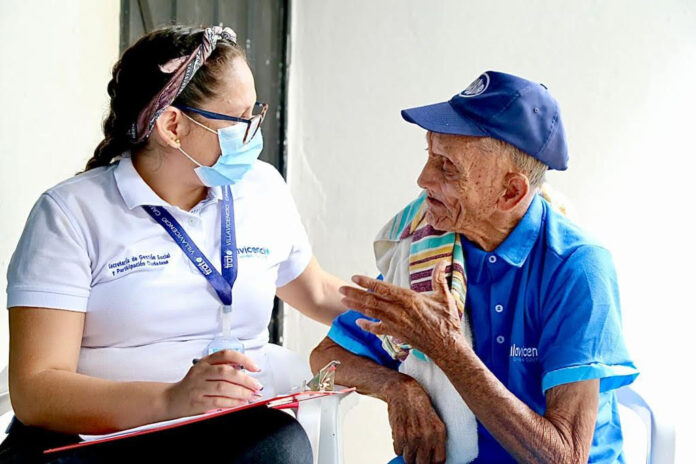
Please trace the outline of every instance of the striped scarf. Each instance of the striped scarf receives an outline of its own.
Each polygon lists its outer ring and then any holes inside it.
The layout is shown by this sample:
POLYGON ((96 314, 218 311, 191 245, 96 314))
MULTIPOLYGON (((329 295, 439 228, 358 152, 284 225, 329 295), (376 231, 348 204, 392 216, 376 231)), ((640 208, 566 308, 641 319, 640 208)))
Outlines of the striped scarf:
MULTIPOLYGON (((439 231, 430 226, 425 220, 426 204, 426 194, 424 191, 416 200, 408 205, 392 219, 389 236, 390 240, 403 240, 411 237, 409 260, 410 290, 421 293, 432 293, 432 277, 434 269, 439 261, 446 260, 447 266, 445 271, 450 290, 457 306, 460 317, 463 315, 466 298, 466 277, 464 263, 464 255, 459 233, 439 231)), ((383 348, 395 359, 404 360, 410 352, 422 359, 427 359, 424 354, 397 339, 385 334, 382 338, 383 348)))
MULTIPOLYGON (((446 275, 450 290, 457 307, 461 319, 464 315, 467 287, 464 255, 460 234, 456 232, 447 232, 436 230, 425 221, 427 192, 423 191, 416 200, 410 203, 385 226, 390 231, 384 238, 393 241, 411 239, 409 255, 409 280, 411 290, 420 293, 432 293, 432 271, 440 260, 447 260, 446 275)), ((427 356, 409 345, 387 335, 381 335, 382 347, 394 358, 403 362, 410 353, 423 360, 428 360, 427 356)), ((539 193, 551 206, 563 214, 567 216, 567 201, 563 196, 554 191, 548 184, 544 184, 539 193)), ((463 327, 467 334, 469 328, 463 327)), ((463 324, 469 323, 464 319, 463 324)))

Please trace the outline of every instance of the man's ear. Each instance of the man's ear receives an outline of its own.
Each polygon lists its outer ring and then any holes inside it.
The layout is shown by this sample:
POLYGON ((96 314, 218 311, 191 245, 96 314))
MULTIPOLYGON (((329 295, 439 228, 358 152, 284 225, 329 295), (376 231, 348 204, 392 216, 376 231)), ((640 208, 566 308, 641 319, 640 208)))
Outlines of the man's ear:
POLYGON ((509 211, 513 209, 525 198, 531 187, 530 186, 528 178, 519 172, 512 172, 505 175, 503 182, 504 192, 499 198, 497 204, 498 208, 503 211, 509 211))
POLYGON ((152 133, 154 141, 163 147, 178 149, 180 146, 180 138, 185 129, 186 123, 185 119, 182 113, 179 109, 169 106, 161 114, 156 121, 152 133))

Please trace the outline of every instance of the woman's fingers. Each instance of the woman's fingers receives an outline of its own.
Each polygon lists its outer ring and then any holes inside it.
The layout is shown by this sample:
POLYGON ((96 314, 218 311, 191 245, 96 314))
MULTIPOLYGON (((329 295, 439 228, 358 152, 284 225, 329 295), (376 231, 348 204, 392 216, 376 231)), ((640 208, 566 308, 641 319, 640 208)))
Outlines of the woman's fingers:
POLYGON ((207 381, 205 389, 203 392, 203 397, 222 397, 234 400, 240 400, 247 402, 260 398, 261 394, 256 391, 252 390, 240 385, 222 381, 207 381))
POLYGON ((211 410, 218 409, 231 408, 250 403, 246 400, 234 399, 226 397, 218 396, 206 396, 204 404, 200 412, 206 412, 211 410))
POLYGON ((232 364, 241 366, 244 368, 253 372, 260 372, 261 369, 258 366, 249 356, 234 350, 221 350, 203 358, 198 362, 204 361, 210 364, 232 364))
POLYGON ((185 377, 180 381, 171 385, 167 390, 166 394, 167 408, 172 417, 180 417, 204 412, 213 409, 234 407, 245 404, 260 398, 263 387, 260 382, 247 374, 245 370, 241 370, 235 367, 241 365, 252 371, 261 371, 251 358, 243 354, 229 350, 225 350, 202 358, 190 368, 185 377))
POLYGON ((204 377, 207 382, 222 382, 237 385, 251 392, 258 392, 262 390, 263 386, 259 381, 228 364, 216 364, 212 365, 208 365, 204 377))

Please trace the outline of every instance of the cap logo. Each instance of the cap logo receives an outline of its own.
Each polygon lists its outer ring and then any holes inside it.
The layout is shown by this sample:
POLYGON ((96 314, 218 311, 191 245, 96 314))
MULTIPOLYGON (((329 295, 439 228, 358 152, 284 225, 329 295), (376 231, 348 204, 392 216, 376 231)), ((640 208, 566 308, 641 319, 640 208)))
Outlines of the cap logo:
POLYGON ((474 81, 464 90, 458 96, 468 98, 477 96, 483 93, 488 87, 490 80, 488 74, 484 73, 478 78, 474 81))

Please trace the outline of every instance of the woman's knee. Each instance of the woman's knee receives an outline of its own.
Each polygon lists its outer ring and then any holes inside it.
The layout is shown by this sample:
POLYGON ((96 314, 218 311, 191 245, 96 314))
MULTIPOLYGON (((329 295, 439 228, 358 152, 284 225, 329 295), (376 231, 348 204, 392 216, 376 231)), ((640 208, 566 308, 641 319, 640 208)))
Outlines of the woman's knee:
POLYGON ((282 436, 278 441, 282 449, 277 450, 284 453, 284 459, 281 461, 293 464, 312 464, 312 448, 308 437, 302 426, 294 418, 289 417, 291 421, 284 426, 282 432, 282 436))
POLYGON ((281 411, 269 409, 262 419, 269 428, 263 440, 259 441, 256 445, 249 448, 241 461, 275 463, 300 464, 311 464, 313 459, 311 446, 308 438, 302 426, 291 416, 281 411))

